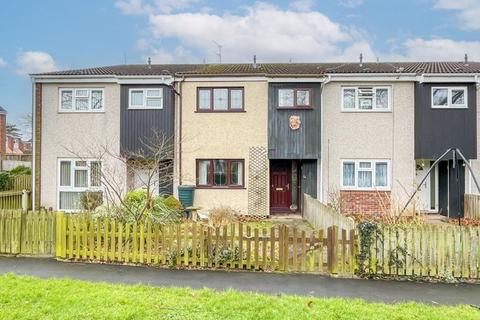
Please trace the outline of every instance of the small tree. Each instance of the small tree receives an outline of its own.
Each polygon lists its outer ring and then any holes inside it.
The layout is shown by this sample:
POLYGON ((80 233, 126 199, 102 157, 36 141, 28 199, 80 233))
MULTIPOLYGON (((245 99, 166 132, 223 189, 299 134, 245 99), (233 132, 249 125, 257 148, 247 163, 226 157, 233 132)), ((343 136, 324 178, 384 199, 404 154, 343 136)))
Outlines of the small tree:
POLYGON ((172 184, 173 178, 173 140, 165 136, 162 132, 154 131, 151 138, 141 141, 140 146, 137 150, 118 153, 109 145, 87 146, 81 151, 65 148, 71 153, 80 159, 84 160, 92 158, 103 163, 110 161, 121 165, 108 167, 103 165, 97 174, 102 184, 107 208, 102 208, 103 211, 113 212, 116 216, 121 215, 128 216, 130 220, 139 221, 162 210, 166 213, 165 217, 171 217, 174 212, 178 213, 178 209, 170 208, 167 204, 163 203, 158 195, 160 190, 164 190, 172 184), (128 189, 132 188, 132 183, 125 183, 125 171, 120 168, 127 168, 127 179, 137 173, 138 187, 144 190, 141 196, 141 201, 133 201, 132 196, 128 197, 128 189))

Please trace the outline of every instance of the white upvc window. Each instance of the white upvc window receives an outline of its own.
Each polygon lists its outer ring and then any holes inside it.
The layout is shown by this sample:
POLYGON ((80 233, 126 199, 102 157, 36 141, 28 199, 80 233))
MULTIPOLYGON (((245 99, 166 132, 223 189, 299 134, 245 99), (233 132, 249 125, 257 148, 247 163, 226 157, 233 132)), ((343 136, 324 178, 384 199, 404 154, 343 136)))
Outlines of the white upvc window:
POLYGON ((159 87, 160 88, 130 88, 129 93, 128 102, 129 100, 128 109, 163 109, 163 88, 159 87))
POLYGON ((87 191, 96 192, 102 192, 101 175, 102 165, 101 161, 97 160, 71 159, 58 159, 58 209, 65 211, 76 211, 81 210, 80 199, 81 195, 87 191))
POLYGON ((348 160, 342 160, 341 165, 341 185, 342 189, 353 190, 390 190, 390 160, 369 160, 371 159, 357 160, 350 159, 348 160))
POLYGON ((467 87, 432 87, 431 96, 431 108, 468 108, 467 97, 467 87))
POLYGON ((342 111, 347 112, 385 112, 391 110, 391 88, 387 86, 348 86, 346 87, 342 87, 341 106, 342 111))
POLYGON ((104 98, 104 88, 59 88, 59 112, 103 112, 105 103, 104 98))

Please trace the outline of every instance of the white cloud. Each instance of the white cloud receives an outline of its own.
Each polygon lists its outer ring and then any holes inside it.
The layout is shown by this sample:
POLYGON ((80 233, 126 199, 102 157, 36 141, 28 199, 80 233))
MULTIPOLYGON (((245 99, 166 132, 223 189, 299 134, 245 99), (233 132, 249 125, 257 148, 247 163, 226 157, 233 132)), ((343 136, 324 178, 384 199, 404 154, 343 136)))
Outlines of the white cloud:
POLYGON ((18 68, 17 68, 16 72, 21 75, 26 75, 30 73, 38 73, 45 72, 54 71, 58 70, 57 66, 53 58, 47 53, 39 51, 27 51, 23 52, 18 56, 17 61, 18 68))
POLYGON ((476 30, 480 29, 480 0, 437 0, 435 4, 435 8, 445 10, 450 10, 455 11, 457 17, 461 24, 462 28, 472 30, 476 30))
MULTIPOLYGON (((363 37, 361 32, 352 30, 333 21, 320 12, 315 11, 303 12, 281 9, 273 5, 262 3, 258 3, 247 9, 243 15, 226 13, 222 15, 203 13, 158 14, 149 16, 150 30, 154 40, 175 39, 179 41, 182 47, 190 49, 204 56, 208 62, 217 62, 215 41, 222 45, 222 60, 233 62, 250 61, 255 53, 262 61, 287 61, 291 59, 295 61, 336 61, 358 56, 360 52, 355 50, 363 50, 364 56, 373 58, 374 54, 368 43, 363 37)), ((166 59, 165 52, 161 51, 161 57, 166 59)))
POLYGON ((408 39, 403 45, 405 53, 397 58, 399 59, 408 60, 416 60, 425 61, 429 60, 436 61, 444 60, 453 61, 463 61, 464 55, 466 52, 468 55, 470 60, 480 60, 480 41, 457 41, 450 39, 433 39, 427 40, 419 38, 414 39, 408 39))
POLYGON ((0 67, 3 67, 7 65, 6 61, 4 59, 0 57, 0 67))
POLYGON ((339 3, 344 6, 347 7, 351 8, 356 7, 362 4, 363 4, 363 0, 339 0, 339 3))
POLYGON ((198 0, 154 0, 143 2, 143 0, 116 0, 115 6, 121 10, 125 14, 129 15, 150 14, 156 14, 158 13, 169 14, 176 11, 185 9, 190 7, 194 3, 198 2, 198 0))
POLYGON ((301 11, 310 11, 313 5, 313 1, 311 0, 294 0, 289 6, 292 10, 301 11))

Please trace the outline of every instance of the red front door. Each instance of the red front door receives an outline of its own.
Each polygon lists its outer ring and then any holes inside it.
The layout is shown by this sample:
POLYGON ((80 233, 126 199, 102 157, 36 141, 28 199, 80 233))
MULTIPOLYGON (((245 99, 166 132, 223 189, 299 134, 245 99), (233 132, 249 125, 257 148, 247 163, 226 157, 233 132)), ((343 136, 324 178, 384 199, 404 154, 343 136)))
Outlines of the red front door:
POLYGON ((271 210, 279 212, 284 211, 289 211, 291 204, 291 175, 290 168, 287 163, 286 165, 279 167, 274 167, 271 169, 270 184, 270 204, 271 210))

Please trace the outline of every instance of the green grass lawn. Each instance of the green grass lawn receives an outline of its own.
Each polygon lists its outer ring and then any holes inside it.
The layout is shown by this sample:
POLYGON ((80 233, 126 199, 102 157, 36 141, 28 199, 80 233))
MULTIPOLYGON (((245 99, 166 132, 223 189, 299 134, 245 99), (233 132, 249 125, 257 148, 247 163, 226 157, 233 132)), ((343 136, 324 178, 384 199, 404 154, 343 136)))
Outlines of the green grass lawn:
POLYGON ((34 277, 23 277, 9 274, 0 276, 0 319, 263 319, 416 319, 480 319, 480 311, 467 306, 429 306, 415 303, 395 304, 368 303, 361 300, 326 299, 292 296, 270 296, 261 294, 243 293, 235 291, 219 292, 211 290, 198 290, 175 288, 157 288, 138 285, 134 286, 97 283, 63 279, 42 280, 34 277))

